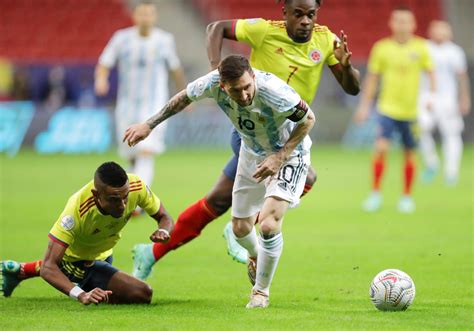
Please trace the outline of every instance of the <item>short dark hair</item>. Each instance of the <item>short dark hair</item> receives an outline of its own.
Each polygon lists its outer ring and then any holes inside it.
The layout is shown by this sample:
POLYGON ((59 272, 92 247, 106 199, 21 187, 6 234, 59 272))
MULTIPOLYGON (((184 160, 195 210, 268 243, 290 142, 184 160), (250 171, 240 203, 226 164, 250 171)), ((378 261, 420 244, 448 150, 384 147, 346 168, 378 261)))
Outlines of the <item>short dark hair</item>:
POLYGON ((140 0, 134 3, 136 4, 133 5, 133 9, 135 9, 140 6, 143 5, 150 5, 155 6, 155 3, 151 0, 140 0))
POLYGON ((393 10, 394 11, 404 11, 413 12, 413 10, 407 5, 401 4, 399 5, 394 7, 393 10))
POLYGON ((220 62, 218 68, 221 82, 228 82, 239 78, 246 72, 252 73, 253 71, 247 58, 243 56, 239 55, 229 55, 220 62))
POLYGON ((125 185, 128 179, 127 173, 125 171, 120 165, 114 162, 105 162, 98 167, 95 173, 96 178, 100 179, 100 181, 106 185, 113 187, 121 187, 125 185))
MULTIPOLYGON (((292 0, 277 0, 277 3, 282 3, 282 1, 285 6, 287 5, 289 5, 294 1, 292 0)), ((323 0, 315 0, 315 2, 318 6, 319 8, 322 4, 323 0)))

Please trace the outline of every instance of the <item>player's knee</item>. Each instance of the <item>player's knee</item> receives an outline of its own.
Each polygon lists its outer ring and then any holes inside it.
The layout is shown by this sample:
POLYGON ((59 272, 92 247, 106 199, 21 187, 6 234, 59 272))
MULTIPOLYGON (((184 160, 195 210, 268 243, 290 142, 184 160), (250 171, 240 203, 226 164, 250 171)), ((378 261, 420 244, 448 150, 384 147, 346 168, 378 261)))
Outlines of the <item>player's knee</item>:
POLYGON ((241 238, 245 236, 250 233, 253 227, 253 224, 245 221, 241 219, 232 219, 232 223, 233 231, 236 237, 241 238))
POLYGON ((273 219, 271 220, 267 218, 268 219, 262 220, 262 221, 260 225, 260 231, 264 237, 265 236, 266 236, 279 232, 278 222, 277 221, 273 219))
POLYGON ((134 295, 134 300, 132 300, 136 303, 145 304, 150 304, 152 299, 153 293, 153 289, 148 285, 144 283, 136 289, 134 295))
POLYGON ((317 175, 314 169, 310 167, 309 166, 308 173, 306 179, 305 185, 307 185, 311 187, 316 183, 317 179, 317 175))
POLYGON ((206 200, 210 207, 219 215, 221 215, 225 213, 230 207, 232 203, 232 191, 228 192, 222 190, 220 191, 214 191, 209 194, 206 198, 206 200))

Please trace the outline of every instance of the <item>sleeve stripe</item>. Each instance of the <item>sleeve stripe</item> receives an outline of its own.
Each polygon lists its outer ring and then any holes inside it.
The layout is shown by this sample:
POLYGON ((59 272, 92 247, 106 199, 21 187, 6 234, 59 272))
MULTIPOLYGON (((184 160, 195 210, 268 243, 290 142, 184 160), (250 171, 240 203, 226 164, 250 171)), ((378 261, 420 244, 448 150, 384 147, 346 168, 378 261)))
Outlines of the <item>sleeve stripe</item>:
POLYGON ((237 40, 236 31, 237 21, 239 20, 235 19, 237 20, 233 20, 231 30, 233 35, 232 36, 233 39, 236 40, 237 40))
POLYGON ((57 238, 50 233, 49 232, 48 236, 51 240, 60 245, 67 248, 68 246, 69 248, 69 244, 66 243, 57 238))

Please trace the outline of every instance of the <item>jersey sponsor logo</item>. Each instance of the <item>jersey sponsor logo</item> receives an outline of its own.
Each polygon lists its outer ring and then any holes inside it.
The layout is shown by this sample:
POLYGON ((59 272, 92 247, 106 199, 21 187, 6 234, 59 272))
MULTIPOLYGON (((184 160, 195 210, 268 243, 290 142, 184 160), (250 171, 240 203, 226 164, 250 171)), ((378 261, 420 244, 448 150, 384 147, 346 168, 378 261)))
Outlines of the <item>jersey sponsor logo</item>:
POLYGON ((62 217, 61 221, 61 225, 65 230, 69 231, 73 229, 75 225, 75 222, 73 216, 69 215, 65 215, 67 216, 62 217))
POLYGON ((322 61, 323 56, 320 50, 316 49, 314 49, 310 51, 309 55, 309 59, 313 62, 317 64, 318 63, 322 61))
POLYGON ((283 55, 284 51, 283 52, 283 48, 280 47, 276 49, 275 52, 276 54, 283 55))

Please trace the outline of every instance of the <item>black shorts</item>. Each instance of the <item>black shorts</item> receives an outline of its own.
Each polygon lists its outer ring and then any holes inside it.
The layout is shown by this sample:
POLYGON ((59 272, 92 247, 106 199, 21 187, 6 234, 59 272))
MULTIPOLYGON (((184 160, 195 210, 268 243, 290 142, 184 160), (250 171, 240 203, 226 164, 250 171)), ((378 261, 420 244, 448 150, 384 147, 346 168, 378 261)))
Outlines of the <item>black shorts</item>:
POLYGON ((61 261, 60 269, 68 278, 71 282, 75 283, 86 292, 88 292, 97 287, 106 290, 108 287, 108 283, 114 274, 120 270, 112 266, 113 257, 109 256, 105 261, 83 261, 71 262, 61 261))
POLYGON ((398 132, 400 136, 402 144, 405 148, 412 149, 416 148, 416 141, 413 132, 412 127, 414 123, 411 121, 396 120, 382 114, 379 114, 378 119, 379 133, 379 137, 382 137, 388 140, 392 138, 394 132, 398 132))

